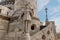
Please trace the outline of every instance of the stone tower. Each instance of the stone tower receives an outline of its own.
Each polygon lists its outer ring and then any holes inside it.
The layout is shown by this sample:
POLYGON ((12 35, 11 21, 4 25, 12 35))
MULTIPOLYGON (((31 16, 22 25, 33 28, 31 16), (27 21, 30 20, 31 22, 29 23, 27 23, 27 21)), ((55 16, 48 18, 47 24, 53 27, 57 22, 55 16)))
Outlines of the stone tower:
MULTIPOLYGON (((49 22, 48 26, 45 26, 42 24, 42 22, 40 22, 40 20, 38 19, 38 17, 37 17, 37 3, 36 0, 13 0, 13 2, 12 2, 12 0, 9 0, 5 2, 3 2, 4 6, 0 6, 0 40, 55 40, 55 34, 54 33, 55 33, 55 25, 54 25, 54 22, 49 22), (13 3, 13 6, 10 4, 13 3), (5 3, 7 2, 7 4, 4 4, 5 3), (12 6, 13 8, 11 8, 12 6), (9 2, 8 2, 9 1, 9 2), (9 3, 9 4, 8 4, 9 3), (7 6, 6 6, 7 5, 7 6)), ((2 4, 2 3, 1 3, 2 4)))
POLYGON ((45 24, 47 27, 49 23, 48 20, 47 10, 49 9, 45 8, 46 14, 46 19, 45 24))
POLYGON ((30 40, 30 27, 29 27, 31 23, 32 18, 35 17, 37 19, 38 19, 36 13, 37 4, 36 0, 15 0, 15 4, 14 11, 16 12, 14 16, 17 16, 15 15, 19 16, 20 16, 20 17, 23 21, 24 27, 24 37, 23 35, 24 39, 25 40, 30 40), (21 15, 19 15, 19 14, 20 14, 21 15))

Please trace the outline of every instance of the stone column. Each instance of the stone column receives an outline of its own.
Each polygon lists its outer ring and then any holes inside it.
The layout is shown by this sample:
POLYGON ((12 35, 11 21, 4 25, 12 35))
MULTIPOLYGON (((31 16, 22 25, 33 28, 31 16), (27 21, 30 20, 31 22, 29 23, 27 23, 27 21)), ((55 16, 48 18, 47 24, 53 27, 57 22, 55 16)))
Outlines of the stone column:
POLYGON ((7 32, 8 23, 9 23, 7 20, 0 18, 0 40, 4 40, 4 38, 7 32))
POLYGON ((24 40, 30 40, 31 39, 30 36, 30 32, 29 34, 30 30, 30 24, 29 26, 31 19, 31 18, 28 10, 26 9, 27 10, 23 13, 25 14, 23 18, 24 22, 24 37, 23 35, 24 40))
POLYGON ((29 25, 28 21, 25 21, 24 31, 24 35, 23 33, 24 37, 23 35, 24 40, 30 40, 30 36, 29 29, 28 23, 29 25))
POLYGON ((30 39, 30 34, 29 33, 25 33, 24 36, 23 40, 30 40, 31 38, 30 39))
POLYGON ((15 0, 15 6, 14 7, 15 9, 14 10, 20 10, 21 13, 20 14, 23 14, 24 13, 23 17, 22 18, 23 18, 23 22, 24 22, 23 24, 24 24, 24 33, 21 40, 30 40, 30 34, 29 34, 29 22, 31 18, 30 16, 30 14, 28 10, 30 10, 30 9, 28 9, 30 7, 31 8, 29 5, 30 5, 30 1, 32 1, 32 0, 15 0), (29 7, 28 6, 29 6, 29 7))

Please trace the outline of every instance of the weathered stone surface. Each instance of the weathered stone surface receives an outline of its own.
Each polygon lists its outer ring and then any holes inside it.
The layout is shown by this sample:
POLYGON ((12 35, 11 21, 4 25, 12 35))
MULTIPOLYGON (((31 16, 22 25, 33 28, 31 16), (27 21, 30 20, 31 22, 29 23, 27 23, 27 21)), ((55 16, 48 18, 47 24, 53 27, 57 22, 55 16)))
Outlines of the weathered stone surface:
POLYGON ((0 40, 3 40, 7 32, 8 24, 9 22, 6 20, 4 20, 0 18, 0 40))
POLYGON ((40 22, 40 20, 38 19, 38 17, 37 17, 37 3, 36 3, 36 0, 15 0, 15 4, 13 6, 10 4, 10 5, 4 5, 4 6, 2 6, 0 5, 1 12, 0 12, 1 14, 0 15, 2 15, 3 16, 3 18, 2 17, 0 17, 0 40, 57 40, 55 39, 56 37, 55 37, 56 35, 55 34, 57 33, 55 32, 55 26, 53 22, 49 22, 50 23, 48 26, 45 26, 45 27, 43 26, 43 24, 40 22), (10 18, 10 20, 5 20, 5 18, 10 18), (12 7, 13 9, 10 9, 8 7, 12 7), (3 19, 4 18, 4 19, 3 19), (43 27, 44 27, 44 28, 43 27), (8 31, 8 32, 7 32, 8 31))
POLYGON ((43 29, 37 33, 33 35, 32 34, 31 40, 43 40, 43 39, 42 36, 45 35, 45 39, 44 40, 49 40, 49 39, 53 40, 57 40, 55 38, 55 34, 54 34, 52 26, 54 26, 50 24, 50 25, 43 29), (50 33, 49 34, 47 33, 49 30, 50 33), (51 29, 52 29, 52 30, 51 31, 51 29))

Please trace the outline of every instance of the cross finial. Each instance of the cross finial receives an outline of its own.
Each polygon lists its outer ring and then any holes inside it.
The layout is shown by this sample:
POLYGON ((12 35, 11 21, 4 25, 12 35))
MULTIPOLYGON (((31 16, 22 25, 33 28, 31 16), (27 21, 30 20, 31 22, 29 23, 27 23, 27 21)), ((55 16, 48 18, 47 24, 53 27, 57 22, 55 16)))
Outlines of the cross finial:
POLYGON ((47 10, 49 9, 45 8, 46 13, 47 15, 47 10))
POLYGON ((46 19, 47 17, 47 10, 49 9, 45 8, 46 14, 46 19))
POLYGON ((48 20, 47 14, 47 10, 49 9, 45 8, 46 14, 46 20, 48 20))
POLYGON ((46 26, 48 24, 48 20, 47 11, 49 9, 45 8, 46 16, 46 26))

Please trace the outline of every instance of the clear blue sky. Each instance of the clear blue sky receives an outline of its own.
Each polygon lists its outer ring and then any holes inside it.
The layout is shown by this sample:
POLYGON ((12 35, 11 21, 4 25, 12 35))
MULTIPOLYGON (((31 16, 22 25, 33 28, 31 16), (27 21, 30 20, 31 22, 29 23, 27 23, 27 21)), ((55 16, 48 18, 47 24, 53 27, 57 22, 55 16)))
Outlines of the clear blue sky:
POLYGON ((37 11, 39 19, 43 22, 45 22, 45 14, 46 16, 45 12, 45 8, 48 8, 48 17, 49 21, 55 21, 55 25, 57 26, 56 29, 57 33, 60 33, 60 0, 37 0, 37 10, 39 11, 37 11))

